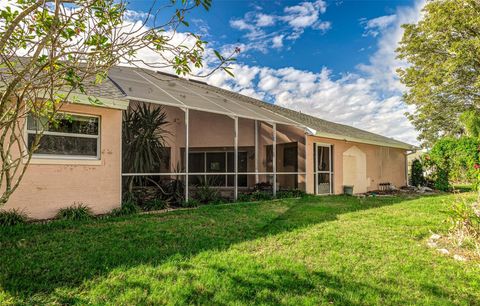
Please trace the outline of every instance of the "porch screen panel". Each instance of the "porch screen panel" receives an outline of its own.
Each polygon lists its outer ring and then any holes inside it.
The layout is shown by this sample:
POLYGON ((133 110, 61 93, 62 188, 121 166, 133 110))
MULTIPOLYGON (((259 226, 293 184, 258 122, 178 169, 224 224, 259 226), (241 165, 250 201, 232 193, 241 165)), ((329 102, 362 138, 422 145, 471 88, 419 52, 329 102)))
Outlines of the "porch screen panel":
MULTIPOLYGON (((238 172, 240 173, 244 172, 242 173, 248 172, 248 167, 247 152, 239 152, 238 155, 238 172)), ((230 173, 235 171, 234 166, 234 153, 232 152, 228 152, 227 155, 227 162, 228 160, 227 168, 227 172, 231 172, 230 173)), ((241 187, 247 187, 247 175, 245 174, 239 174, 238 177, 238 186, 241 187)), ((234 186, 234 175, 228 175, 227 181, 228 179, 227 185, 230 186, 234 186)))
POLYGON ((254 103, 248 103, 249 98, 239 95, 232 95, 206 85, 151 71, 146 70, 116 67, 110 71, 109 76, 125 91, 127 95, 133 98, 148 99, 152 102, 158 101, 158 105, 165 101, 165 102, 201 111, 216 113, 264 121, 271 121, 287 125, 297 125, 291 120, 265 109, 254 103))
MULTIPOLYGON (((224 152, 207 152, 206 157, 207 173, 213 173, 226 172, 226 161, 224 152)), ((213 186, 225 186, 225 175, 207 175, 207 181, 208 185, 213 186)))
POLYGON ((156 74, 152 71, 147 73, 140 69, 125 68, 119 67, 114 67, 109 72, 109 77, 122 88, 125 94, 135 99, 136 98, 140 100, 147 99, 152 103, 165 104, 181 107, 185 105, 170 96, 161 89, 158 88, 155 79, 148 78, 148 74, 156 74))
MULTIPOLYGON (((192 173, 201 173, 205 172, 205 156, 203 152, 199 153, 195 152, 190 152, 189 155, 189 171, 192 173)), ((195 175, 197 176, 190 175, 189 178, 189 185, 200 185, 204 180, 204 176, 202 175, 195 175)))

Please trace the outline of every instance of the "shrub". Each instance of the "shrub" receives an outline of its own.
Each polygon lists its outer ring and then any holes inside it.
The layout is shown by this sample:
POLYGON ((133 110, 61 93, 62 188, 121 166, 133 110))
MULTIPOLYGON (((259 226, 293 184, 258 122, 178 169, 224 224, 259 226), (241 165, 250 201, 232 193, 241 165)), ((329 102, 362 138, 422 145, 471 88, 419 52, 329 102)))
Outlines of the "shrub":
MULTIPOLYGON (((133 105, 127 110, 123 112, 122 133, 122 147, 123 167, 125 172, 134 173, 143 173, 154 172, 153 169, 158 169, 166 160, 165 141, 169 132, 165 129, 168 124, 167 115, 163 107, 153 107, 143 104, 133 105)), ((148 182, 150 178, 143 176, 132 176, 125 178, 124 183, 125 190, 133 191, 133 186, 145 186, 148 182)))
POLYGON ((174 206, 180 206, 184 200, 185 190, 184 186, 184 182, 178 177, 174 179, 170 179, 162 180, 161 185, 160 183, 161 189, 161 196, 169 205, 174 206))
POLYGON ((138 213, 142 210, 140 208, 136 203, 136 202, 131 199, 128 199, 122 203, 122 207, 112 210, 111 215, 116 216, 122 216, 134 214, 138 213))
POLYGON ((218 198, 211 202, 210 203, 210 204, 217 205, 225 204, 233 202, 232 201, 232 200, 228 198, 218 197, 218 198))
POLYGON ((251 200, 254 201, 264 201, 271 200, 273 199, 273 195, 271 193, 263 191, 256 191, 251 194, 251 200))
POLYGON ((218 192, 215 188, 210 185, 209 180, 204 180, 200 185, 196 186, 196 193, 195 191, 196 199, 202 204, 207 204, 219 200, 219 196, 218 192))
POLYGON ((252 197, 251 194, 244 193, 240 193, 237 198, 237 202, 250 202, 252 201, 252 197))
POLYGON ((55 219, 64 220, 72 220, 74 221, 92 219, 93 215, 90 208, 82 203, 77 203, 79 204, 73 204, 72 206, 60 209, 57 213, 55 217, 55 219))
POLYGON ((26 223, 28 219, 26 215, 23 212, 16 209, 10 209, 12 210, 0 211, 0 227, 15 226, 15 225, 24 224, 26 223))
POLYGON ((425 180, 424 173, 423 165, 419 159, 415 159, 412 163, 411 168, 411 173, 410 184, 417 187, 420 186, 424 186, 426 182, 425 180))
POLYGON ((449 173, 447 170, 439 168, 440 169, 437 169, 435 181, 434 185, 435 189, 443 191, 450 191, 452 186, 451 185, 449 181, 449 173))
POLYGON ((167 208, 168 205, 167 204, 164 200, 160 199, 154 199, 146 202, 142 205, 142 209, 146 211, 150 211, 161 210, 167 208))
POLYGON ((191 208, 200 206, 200 204, 198 200, 194 199, 190 199, 187 201, 182 201, 181 203, 181 207, 186 208, 191 208))
MULTIPOLYGON (((475 250, 480 251, 480 202, 475 202, 473 203, 465 197, 458 197, 451 206, 448 212, 449 216, 448 220, 450 224, 450 236, 455 244, 458 246, 472 246, 475 250)), ((476 255, 480 256, 480 254, 476 255)))
MULTIPOLYGON (((244 193, 245 194, 239 194, 238 197, 237 202, 243 202, 262 201, 266 201, 274 199, 273 194, 267 191, 256 190, 253 192, 248 194, 244 193)), ((297 197, 299 196, 297 191, 291 190, 293 191, 285 191, 277 192, 277 198, 288 198, 297 197)))
POLYGON ((476 138, 466 136, 458 138, 447 137, 441 139, 436 142, 429 153, 424 156, 424 166, 427 166, 432 174, 432 178, 435 182, 435 186, 442 190, 450 190, 450 184, 446 182, 465 183, 470 183, 475 190, 479 182, 476 172, 475 165, 480 163, 480 140, 476 138))
POLYGON ((281 191, 277 192, 277 193, 276 197, 280 199, 283 198, 296 198, 303 197, 307 194, 305 192, 298 189, 291 189, 293 190, 289 190, 281 191))

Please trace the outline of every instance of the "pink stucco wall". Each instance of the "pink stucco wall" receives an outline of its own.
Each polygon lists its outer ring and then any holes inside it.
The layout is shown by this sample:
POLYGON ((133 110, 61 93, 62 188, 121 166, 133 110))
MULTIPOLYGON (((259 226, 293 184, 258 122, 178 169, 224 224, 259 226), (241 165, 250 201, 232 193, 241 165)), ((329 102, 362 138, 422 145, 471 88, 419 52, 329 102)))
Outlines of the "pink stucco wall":
POLYGON ((64 105, 61 110, 74 113, 101 116, 101 159, 96 161, 34 159, 29 166, 19 187, 10 198, 4 209, 10 209, 14 208, 22 210, 31 217, 40 219, 53 217, 60 208, 69 206, 75 203, 82 203, 90 207, 97 214, 108 212, 121 205, 121 124, 122 114, 121 110, 82 105, 64 105))
POLYGON ((403 149, 392 148, 375 145, 366 144, 332 139, 313 136, 308 136, 307 145, 307 175, 308 179, 307 188, 308 193, 314 193, 314 177, 313 173, 314 169, 314 143, 320 143, 331 144, 333 149, 333 169, 334 173, 333 186, 335 195, 343 193, 344 178, 343 173, 344 168, 343 154, 352 147, 356 147, 366 155, 366 183, 368 191, 379 189, 378 183, 391 183, 398 187, 407 185, 406 170, 406 151, 403 149))

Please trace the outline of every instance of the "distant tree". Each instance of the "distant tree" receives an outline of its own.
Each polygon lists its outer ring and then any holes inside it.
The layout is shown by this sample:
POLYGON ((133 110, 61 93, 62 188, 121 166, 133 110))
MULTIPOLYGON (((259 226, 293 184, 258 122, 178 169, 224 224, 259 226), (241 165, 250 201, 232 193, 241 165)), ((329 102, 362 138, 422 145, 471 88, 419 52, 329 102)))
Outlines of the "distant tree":
MULTIPOLYGON (((148 50, 157 54, 161 61, 150 65, 155 68, 171 67, 179 74, 190 74, 193 67, 202 68, 206 42, 194 33, 178 33, 179 26, 188 26, 186 19, 187 13, 199 7, 209 10, 212 0, 167 0, 163 3, 152 1, 152 7, 139 22, 126 22, 129 13, 126 8, 126 2, 117 0, 11 0, 0 12, 0 207, 6 203, 21 181, 44 132, 44 127, 39 127, 32 145, 28 149, 22 130, 27 115, 42 119, 46 127, 54 122, 64 102, 68 101, 73 91, 86 95, 93 104, 98 102, 89 92, 89 88, 103 81, 106 77, 109 68, 121 62, 132 64, 148 64, 136 56, 139 50, 148 50)), ((227 65, 232 56, 224 57, 215 51, 218 60, 216 69, 223 69, 230 74, 227 65)))
POLYGON ((428 167, 437 188, 443 190, 447 190, 451 187, 451 183, 470 183, 474 189, 478 189, 480 181, 478 175, 478 164, 480 164, 480 139, 466 136, 463 136, 458 138, 446 137, 438 140, 429 152, 424 159, 424 166, 428 167))
POLYGON ((467 136, 478 138, 480 137, 480 112, 474 111, 468 111, 463 113, 460 117, 460 119, 464 127, 467 136))
POLYGON ((402 25, 405 31, 397 51, 398 57, 407 61, 409 65, 405 68, 397 70, 401 81, 408 89, 404 96, 405 102, 415 106, 416 110, 408 116, 420 133, 419 139, 430 146, 438 139, 445 136, 458 136, 464 134, 464 130, 459 118, 464 112, 470 111, 476 113, 480 112, 480 0, 439 0, 428 2, 423 10, 424 17, 416 24, 408 24, 402 25))

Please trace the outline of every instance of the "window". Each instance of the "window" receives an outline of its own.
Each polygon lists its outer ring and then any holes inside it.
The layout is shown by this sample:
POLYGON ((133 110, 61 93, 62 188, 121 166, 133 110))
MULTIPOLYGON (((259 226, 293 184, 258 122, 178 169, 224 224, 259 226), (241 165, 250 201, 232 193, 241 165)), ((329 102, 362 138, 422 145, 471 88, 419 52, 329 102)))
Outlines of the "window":
MULTIPOLYGON (((276 155, 277 161, 276 159, 277 172, 298 172, 298 142, 290 142, 292 143, 277 144, 276 149, 277 157, 276 155)), ((268 172, 273 172, 273 145, 266 145, 266 156, 267 168, 266 166, 268 172)))
MULTIPOLYGON (((234 164, 234 152, 189 152, 189 173, 235 173, 234 164)), ((189 185, 199 185, 203 182, 207 181, 209 185, 221 187, 234 187, 234 175, 217 175, 219 174, 212 175, 208 175, 189 175, 189 185)), ((238 172, 247 172, 247 152, 238 152, 238 172)), ((247 187, 247 175, 238 175, 238 187, 247 187)))
MULTIPOLYGON (((247 152, 239 152, 238 155, 238 172, 246 172, 248 171, 247 164, 247 152)), ((227 172, 235 172, 234 165, 234 152, 228 152, 227 155, 227 172)), ((247 175, 238 175, 238 186, 243 187, 247 187, 247 175)), ((235 175, 228 175, 227 179, 228 183, 227 182, 228 186, 234 186, 235 175)))
POLYGON ((28 147, 31 148, 34 144, 37 132, 44 131, 34 155, 36 157, 72 158, 85 159, 99 159, 100 155, 100 117, 69 114, 59 114, 58 118, 52 124, 45 119, 28 116, 27 121, 27 135, 28 147))
POLYGON ((299 171, 298 170, 298 154, 297 143, 293 143, 289 144, 285 144, 284 148, 283 149, 283 165, 285 168, 289 168, 288 171, 295 172, 299 171))
MULTIPOLYGON (((201 173, 205 172, 205 153, 196 153, 191 152, 190 154, 189 152, 189 171, 192 173, 201 173)), ((201 184, 204 179, 204 176, 189 176, 189 181, 191 185, 197 185, 201 184)))
MULTIPOLYGON (((226 152, 206 152, 206 172, 209 173, 227 172, 226 169, 226 152)), ((225 186, 225 175, 208 175, 206 178, 209 185, 214 186, 225 186)))

